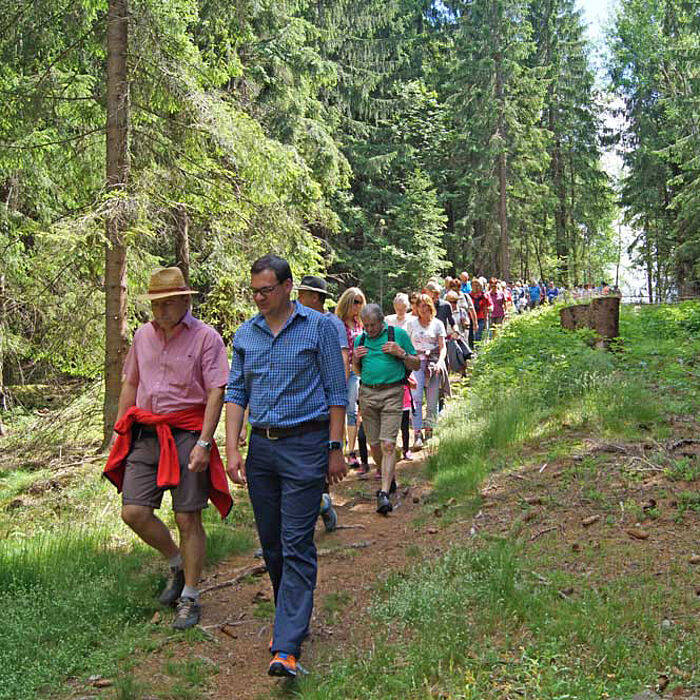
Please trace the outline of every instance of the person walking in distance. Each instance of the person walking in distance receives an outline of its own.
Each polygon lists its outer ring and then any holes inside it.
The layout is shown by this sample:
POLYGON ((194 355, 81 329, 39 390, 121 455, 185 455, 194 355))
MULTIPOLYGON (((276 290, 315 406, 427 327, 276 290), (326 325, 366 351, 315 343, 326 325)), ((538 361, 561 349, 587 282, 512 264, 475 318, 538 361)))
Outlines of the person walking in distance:
POLYGON ((355 446, 358 430, 357 400, 359 387, 359 378, 353 371, 353 363, 354 341, 362 331, 360 316, 361 311, 367 303, 362 291, 356 287, 350 287, 343 292, 338 301, 335 313, 345 325, 348 343, 349 352, 350 372, 347 385, 348 391, 348 402, 346 410, 347 426, 347 438, 348 460, 350 467, 356 469, 361 466, 355 451, 355 446))
POLYGON ((188 288, 179 268, 166 268, 153 271, 145 299, 150 300, 153 320, 137 329, 125 363, 113 443, 104 474, 122 493, 122 520, 146 543, 160 552, 170 564, 171 576, 159 599, 163 605, 178 605, 173 627, 180 630, 197 625, 201 613, 197 588, 204 562, 206 543, 201 514, 210 498, 225 518, 232 505, 224 470, 213 437, 220 416, 228 373, 228 362, 223 341, 216 330, 193 317, 190 308, 190 296, 197 293, 188 288), (171 491, 176 525, 179 532, 179 548, 175 543, 168 528, 153 512, 160 507, 164 490, 171 491))
POLYGON ((381 470, 381 487, 377 494, 377 512, 386 515, 393 509, 389 496, 394 478, 396 458, 396 441, 402 422, 404 388, 407 378, 407 370, 419 370, 420 363, 407 332, 400 328, 386 325, 381 307, 376 304, 369 304, 362 310, 362 320, 365 331, 355 340, 354 365, 355 372, 361 377, 359 400, 368 441, 376 464, 381 470))
POLYGON ((418 308, 418 318, 408 324, 407 330, 420 360, 420 366, 414 373, 416 388, 412 391, 415 409, 414 420, 414 451, 423 448, 422 432, 423 428, 423 395, 425 394, 427 407, 425 436, 427 441, 431 438, 437 419, 440 388, 440 367, 444 365, 446 354, 446 332, 444 324, 435 317, 435 308, 431 296, 424 294, 419 297, 418 308))
POLYGON ((274 591, 275 610, 274 629, 270 649, 273 656, 268 668, 269 675, 296 677, 302 641, 308 634, 317 575, 317 559, 313 531, 326 480, 332 485, 342 480, 348 470, 341 450, 347 395, 344 367, 337 331, 327 316, 290 299, 293 283, 291 270, 286 260, 274 255, 267 255, 255 261, 251 268, 251 293, 260 313, 243 324, 235 334, 230 374, 226 394, 227 472, 234 483, 247 484, 263 554, 274 591), (246 406, 252 428, 247 458, 244 464, 237 442, 246 406))
MULTIPOLYGON (((349 376, 349 361, 348 342, 344 323, 334 314, 325 310, 325 300, 332 297, 327 290, 326 280, 320 277, 307 275, 302 278, 301 282, 297 287, 298 301, 305 306, 321 313, 328 317, 336 328, 345 370, 346 381, 349 376)), ((337 528, 338 518, 331 499, 328 483, 324 484, 324 492, 322 497, 320 514, 327 532, 332 532, 337 528)))

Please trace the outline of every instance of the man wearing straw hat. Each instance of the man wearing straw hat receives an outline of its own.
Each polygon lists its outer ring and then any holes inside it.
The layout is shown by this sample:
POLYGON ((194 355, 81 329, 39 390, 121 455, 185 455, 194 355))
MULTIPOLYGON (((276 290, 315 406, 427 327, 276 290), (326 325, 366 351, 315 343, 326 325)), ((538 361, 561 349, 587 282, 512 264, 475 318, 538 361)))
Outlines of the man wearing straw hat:
POLYGON ((122 519, 146 543, 160 552, 170 564, 171 576, 159 599, 163 605, 178 605, 173 628, 184 629, 197 625, 200 618, 198 585, 205 557, 206 541, 201 514, 210 498, 224 518, 232 504, 224 469, 213 437, 222 409, 224 389, 228 376, 228 363, 224 343, 216 330, 193 317, 190 310, 191 295, 196 293, 187 286, 179 267, 156 269, 151 275, 148 292, 142 299, 150 301, 153 320, 137 329, 125 363, 113 444, 104 474, 122 493, 122 519), (170 489, 179 537, 178 548, 167 526, 154 514, 166 489, 170 489))
MULTIPOLYGON (((347 335, 344 323, 337 315, 325 310, 325 302, 327 298, 333 299, 327 289, 326 279, 311 275, 306 275, 302 279, 300 284, 296 286, 298 299, 301 304, 323 314, 331 320, 337 331, 345 370, 346 382, 349 375, 349 353, 347 335)), ((322 498, 320 514, 327 532, 333 532, 337 527, 337 514, 333 506, 327 481, 322 498)))

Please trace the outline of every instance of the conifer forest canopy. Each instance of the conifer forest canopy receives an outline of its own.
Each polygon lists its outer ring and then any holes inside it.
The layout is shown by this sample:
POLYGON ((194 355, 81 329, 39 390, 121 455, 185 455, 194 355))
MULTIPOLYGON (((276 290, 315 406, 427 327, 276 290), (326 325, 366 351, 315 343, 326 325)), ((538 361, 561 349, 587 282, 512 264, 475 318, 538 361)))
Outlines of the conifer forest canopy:
POLYGON ((121 360, 132 329, 147 316, 148 308, 136 299, 154 266, 180 264, 200 294, 196 312, 227 338, 253 307, 246 293, 250 263, 266 251, 288 257, 295 273, 324 272, 339 290, 354 283, 387 308, 395 292, 419 287, 431 274, 468 272, 512 279, 552 279, 563 285, 600 281, 620 255, 617 218, 633 230, 630 252, 661 299, 669 289, 688 296, 700 291, 700 0, 620 0, 612 13, 602 67, 596 73, 582 15, 573 0, 238 0, 0 0, 0 377, 7 385, 54 376, 107 377, 107 403, 118 388, 121 360), (604 150, 616 150, 625 167, 615 181, 600 164, 604 150))

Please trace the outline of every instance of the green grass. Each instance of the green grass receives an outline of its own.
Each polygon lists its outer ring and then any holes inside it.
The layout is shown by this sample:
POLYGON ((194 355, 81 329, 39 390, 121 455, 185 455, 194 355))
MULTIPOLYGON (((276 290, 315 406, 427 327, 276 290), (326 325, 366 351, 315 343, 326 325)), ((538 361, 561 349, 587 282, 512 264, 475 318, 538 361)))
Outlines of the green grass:
POLYGON ((657 673, 675 666, 691 672, 691 681, 699 682, 700 653, 696 641, 700 626, 694 618, 664 629, 661 612, 677 602, 675 592, 667 589, 653 575, 641 575, 632 588, 626 579, 582 587, 564 571, 548 571, 545 583, 530 571, 522 553, 513 542, 493 541, 480 550, 456 547, 437 561, 417 567, 407 576, 393 576, 380 592, 370 617, 392 624, 376 624, 373 647, 332 666, 329 675, 300 683, 299 696, 306 698, 392 698, 415 697, 500 698, 516 695, 531 698, 576 698, 627 697, 657 679, 657 673), (574 586, 575 594, 563 598, 558 591, 574 586))
MULTIPOLYGON (((61 487, 36 494, 35 485, 56 477, 54 471, 24 469, 0 470, 0 630, 0 698, 16 699, 44 697, 57 692, 69 676, 82 677, 97 674, 116 679, 117 697, 139 697, 137 683, 127 672, 142 650, 149 648, 170 631, 167 624, 157 628, 148 623, 157 607, 155 598, 164 581, 166 568, 160 556, 141 543, 119 518, 120 499, 115 489, 100 477, 101 463, 75 467, 60 479, 61 487), (14 499, 19 499, 26 505, 10 508, 14 499)), ((238 503, 226 521, 222 521, 213 506, 205 510, 203 517, 207 534, 207 562, 211 564, 233 554, 249 551, 253 547, 252 518, 248 503, 238 503)), ((169 526, 174 527, 174 517, 166 495, 160 515, 169 526)))
POLYGON ((124 653, 142 637, 148 637, 146 623, 153 611, 159 577, 146 566, 149 558, 141 547, 126 553, 115 551, 107 532, 78 530, 60 535, 45 535, 22 542, 6 541, 0 544, 0 654, 1 675, 0 698, 16 699, 41 697, 42 689, 58 687, 67 675, 103 673, 109 665, 108 661, 124 653))
MULTIPOLYGON (((437 559, 394 574, 376 591, 370 614, 373 644, 339 662, 334 660, 328 673, 300 682, 297 693, 305 698, 407 698, 440 697, 499 700, 507 696, 540 699, 627 697, 656 684, 660 672, 689 687, 700 686, 700 624, 696 615, 689 613, 688 571, 677 561, 666 578, 655 577, 654 554, 649 554, 630 586, 629 576, 596 569, 605 555, 620 560, 641 554, 626 543, 609 552, 591 544, 581 549, 594 575, 578 576, 565 566, 571 550, 548 552, 539 542, 530 554, 517 539, 501 540, 482 535, 475 538, 473 547, 456 546, 437 559), (660 624, 676 612, 678 617, 670 626, 660 624), (573 594, 559 594, 573 587, 573 594)), ((496 341, 485 347, 473 370, 471 387, 454 400, 440 426, 438 451, 429 458, 428 472, 435 484, 429 507, 457 498, 442 519, 464 507, 473 509, 486 476, 493 470, 570 459, 581 451, 583 439, 629 441, 664 440, 672 435, 671 421, 697 415, 700 408, 700 303, 672 307, 622 308, 622 340, 613 354, 592 350, 589 333, 568 333, 559 328, 556 309, 529 315, 510 324, 496 341)), ((583 498, 605 509, 605 496, 598 486, 607 472, 608 457, 588 455, 563 471, 562 484, 575 483, 583 498)), ((668 465, 669 475, 683 481, 697 478, 695 461, 679 459, 668 465)), ((700 509, 698 492, 688 490, 678 497, 678 516, 700 509)), ((630 499, 626 508, 644 520, 659 517, 630 499)), ((608 513, 604 523, 617 528, 615 515, 608 513)))

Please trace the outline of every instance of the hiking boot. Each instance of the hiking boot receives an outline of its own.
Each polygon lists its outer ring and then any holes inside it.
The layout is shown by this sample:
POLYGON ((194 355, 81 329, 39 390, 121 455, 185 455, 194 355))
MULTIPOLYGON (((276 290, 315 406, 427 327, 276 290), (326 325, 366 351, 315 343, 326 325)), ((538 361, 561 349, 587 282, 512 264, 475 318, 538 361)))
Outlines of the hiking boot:
POLYGON ((413 451, 418 451, 422 450, 423 446, 423 442, 422 437, 420 432, 416 432, 418 433, 415 433, 413 447, 413 451))
POLYGON ((165 588, 161 593, 158 600, 161 605, 170 607, 176 605, 179 598, 185 585, 184 570, 180 568, 170 570, 170 574, 165 588))
POLYGON ((361 463, 357 468, 357 474, 358 474, 360 478, 362 478, 366 477, 370 470, 369 464, 365 463, 361 463))
POLYGON ((433 437, 433 433, 432 429, 426 429, 425 434, 425 438, 424 442, 426 443, 430 441, 433 437))
POLYGON ((199 602, 189 597, 181 597, 178 603, 175 618, 172 627, 177 630, 184 630, 193 627, 199 623, 201 615, 201 608, 199 602))
POLYGON ((377 492, 377 507, 376 512, 381 514, 386 515, 394 509, 387 493, 381 490, 377 491, 377 492))
POLYGON ((322 503, 320 512, 325 528, 326 532, 333 532, 337 527, 338 519, 336 511, 333 507, 330 495, 325 492, 322 496, 322 503))
POLYGON ((278 677, 288 677, 293 678, 297 676, 297 664, 295 656, 281 652, 277 652, 271 661, 268 668, 268 675, 278 677))

